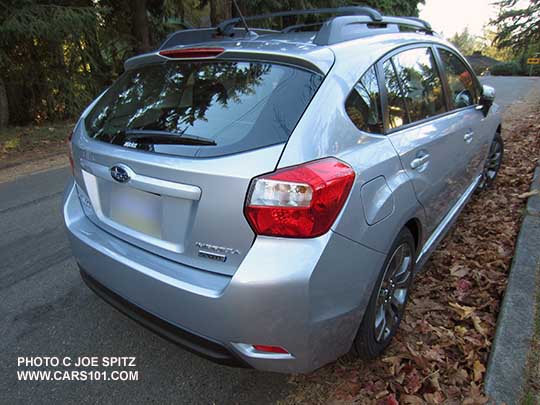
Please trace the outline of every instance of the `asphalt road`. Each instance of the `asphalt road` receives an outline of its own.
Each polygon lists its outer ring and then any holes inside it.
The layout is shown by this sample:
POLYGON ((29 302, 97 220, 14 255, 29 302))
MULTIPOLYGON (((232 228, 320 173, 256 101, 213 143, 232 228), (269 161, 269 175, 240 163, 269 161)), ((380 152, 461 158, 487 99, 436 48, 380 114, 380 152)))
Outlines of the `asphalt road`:
POLYGON ((536 88, 537 91, 540 91, 540 78, 536 77, 513 77, 491 76, 488 76, 480 78, 481 83, 494 87, 496 91, 496 97, 495 102, 500 105, 504 109, 514 102, 521 99, 525 96, 532 90, 536 88))
MULTIPOLYGON (((287 395, 291 388, 287 381, 287 376, 242 369, 235 369, 213 364, 167 342, 147 331, 117 312, 98 298, 83 285, 67 244, 60 213, 62 191, 69 177, 69 169, 63 168, 31 175, 0 185, 0 403, 39 402, 95 402, 238 403, 271 403, 287 395), (139 381, 116 382, 90 381, 83 382, 17 381, 17 372, 27 368, 16 366, 20 356, 68 356, 74 359, 80 356, 124 356, 135 357, 139 381)), ((495 87, 498 93, 497 101, 504 107, 526 94, 535 86, 540 86, 540 79, 489 77, 481 80, 495 87)))

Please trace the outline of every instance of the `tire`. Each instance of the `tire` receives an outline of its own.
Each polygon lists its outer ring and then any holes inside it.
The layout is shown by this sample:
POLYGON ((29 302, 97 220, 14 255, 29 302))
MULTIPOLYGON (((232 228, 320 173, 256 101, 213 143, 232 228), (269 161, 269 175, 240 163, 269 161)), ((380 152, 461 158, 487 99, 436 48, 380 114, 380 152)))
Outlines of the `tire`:
POLYGON ((375 285, 367 308, 353 344, 353 348, 357 355, 364 359, 372 359, 380 355, 389 344, 397 331, 404 313, 414 275, 415 253, 415 241, 409 229, 403 228, 394 241, 375 285), (400 266, 395 266, 400 256, 401 251, 404 259, 400 266), (386 320, 383 327, 382 314, 386 320), (395 304, 399 302, 399 307, 395 304))
POLYGON ((496 133, 491 145, 490 150, 483 169, 480 182, 477 188, 477 192, 481 192, 491 187, 495 180, 497 176, 499 170, 501 166, 504 153, 504 143, 500 133, 496 133))

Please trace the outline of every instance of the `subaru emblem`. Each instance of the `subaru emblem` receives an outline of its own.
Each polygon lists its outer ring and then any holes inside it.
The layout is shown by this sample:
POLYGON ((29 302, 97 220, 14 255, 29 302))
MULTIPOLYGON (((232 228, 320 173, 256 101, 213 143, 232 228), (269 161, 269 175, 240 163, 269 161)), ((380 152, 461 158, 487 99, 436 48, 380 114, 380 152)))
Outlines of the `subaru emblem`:
POLYGON ((118 182, 123 183, 125 183, 129 181, 131 177, 129 173, 130 170, 126 167, 122 165, 116 165, 112 167, 111 166, 110 171, 111 177, 118 182))

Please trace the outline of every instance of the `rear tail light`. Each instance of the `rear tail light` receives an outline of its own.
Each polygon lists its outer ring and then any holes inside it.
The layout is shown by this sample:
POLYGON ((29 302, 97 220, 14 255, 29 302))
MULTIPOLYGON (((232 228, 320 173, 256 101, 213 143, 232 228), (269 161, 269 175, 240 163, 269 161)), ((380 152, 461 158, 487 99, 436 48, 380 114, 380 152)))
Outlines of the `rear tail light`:
POLYGON ((336 219, 349 195, 355 176, 353 169, 342 161, 334 158, 327 158, 283 169, 252 179, 245 207, 245 216, 256 234, 260 235, 299 238, 310 238, 320 236, 328 231, 336 219))
POLYGON ((72 175, 74 175, 74 166, 73 153, 72 144, 73 130, 68 137, 67 139, 68 147, 68 155, 71 168, 72 175))
POLYGON ((216 57, 226 50, 223 48, 189 48, 185 49, 173 49, 160 51, 159 55, 174 59, 195 58, 209 58, 216 57))

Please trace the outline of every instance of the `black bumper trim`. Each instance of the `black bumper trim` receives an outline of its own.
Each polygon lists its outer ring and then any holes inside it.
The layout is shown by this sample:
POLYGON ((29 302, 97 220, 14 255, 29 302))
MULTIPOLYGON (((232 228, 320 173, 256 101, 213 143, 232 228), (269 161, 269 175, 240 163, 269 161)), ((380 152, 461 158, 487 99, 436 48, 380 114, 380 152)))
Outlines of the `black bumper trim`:
POLYGON ((248 364, 234 354, 221 344, 208 338, 197 335, 180 328, 142 309, 104 286, 87 273, 83 268, 79 266, 81 276, 86 285, 97 295, 112 306, 127 316, 158 335, 200 356, 219 364, 235 367, 242 367, 251 368, 248 364))

